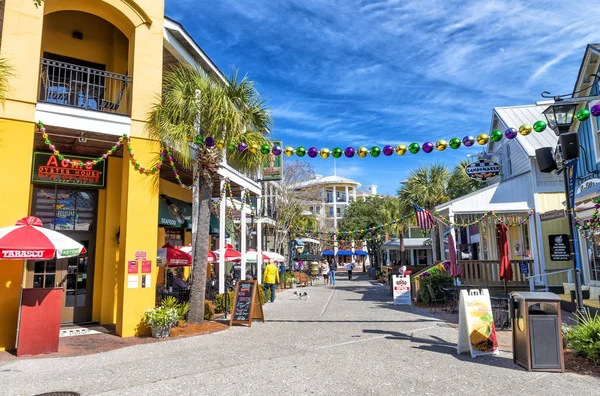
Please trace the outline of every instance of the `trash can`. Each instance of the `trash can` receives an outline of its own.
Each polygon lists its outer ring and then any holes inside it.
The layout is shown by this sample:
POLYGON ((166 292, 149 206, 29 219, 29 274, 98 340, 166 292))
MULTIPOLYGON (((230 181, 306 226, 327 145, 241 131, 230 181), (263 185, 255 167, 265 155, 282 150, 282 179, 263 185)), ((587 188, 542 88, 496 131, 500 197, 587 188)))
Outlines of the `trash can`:
POLYGON ((556 294, 547 292, 511 292, 509 311, 512 323, 513 349, 513 362, 530 371, 564 372, 564 360, 561 327, 561 299, 556 294))

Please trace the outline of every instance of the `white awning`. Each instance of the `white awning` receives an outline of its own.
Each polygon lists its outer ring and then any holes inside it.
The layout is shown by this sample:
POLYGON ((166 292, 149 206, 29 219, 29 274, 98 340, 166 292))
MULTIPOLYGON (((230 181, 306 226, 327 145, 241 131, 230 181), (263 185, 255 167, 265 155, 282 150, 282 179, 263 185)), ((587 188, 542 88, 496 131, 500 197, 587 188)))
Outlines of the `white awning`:
MULTIPOLYGON (((424 249, 431 248, 431 238, 404 238, 404 245, 406 249, 417 249, 415 248, 424 249)), ((400 249, 400 241, 397 237, 383 244, 384 248, 395 249, 400 249)))
POLYGON ((311 243, 320 244, 320 241, 310 238, 306 237, 302 237, 304 238, 299 238, 299 240, 306 243, 306 242, 311 243))

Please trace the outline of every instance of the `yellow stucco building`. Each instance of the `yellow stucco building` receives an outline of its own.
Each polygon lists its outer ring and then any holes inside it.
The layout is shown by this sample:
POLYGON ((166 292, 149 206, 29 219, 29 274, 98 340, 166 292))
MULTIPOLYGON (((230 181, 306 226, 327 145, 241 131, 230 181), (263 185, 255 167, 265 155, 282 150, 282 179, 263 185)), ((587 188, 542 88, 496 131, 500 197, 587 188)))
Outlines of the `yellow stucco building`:
MULTIPOLYGON (((0 196, 0 227, 12 226, 19 219, 29 215, 39 217, 46 227, 68 235, 86 246, 87 254, 69 259, 42 261, 0 261, 0 350, 15 349, 21 288, 42 288, 59 287, 64 289, 61 323, 96 323, 115 326, 117 334, 126 337, 148 330, 139 324, 144 310, 155 305, 156 285, 165 277, 156 265, 156 250, 166 242, 183 245, 190 243, 191 192, 177 185, 172 170, 165 166, 152 173, 160 152, 160 145, 146 136, 144 119, 161 90, 163 71, 172 64, 185 63, 202 69, 224 81, 224 77, 179 23, 164 17, 164 1, 150 0, 47 0, 37 9, 31 0, 7 0, 0 3, 1 55, 12 66, 7 97, 0 110, 0 182, 3 187, 0 196), (128 271, 128 262, 138 260, 140 268, 135 274, 128 271), (150 273, 141 273, 144 257, 151 262, 150 273), (168 210, 172 200, 181 209, 176 216, 168 210), (76 160, 86 163, 85 172, 72 165, 76 160), (187 211, 187 222, 175 217, 187 211), (147 170, 143 171, 133 166, 136 161, 147 170), (44 132, 36 125, 42 121, 44 132)), ((215 180, 215 195, 227 177, 237 195, 243 190, 260 196, 260 184, 237 172, 224 163, 219 171, 221 180, 215 180)), ((220 234, 217 248, 225 243, 224 225, 211 222, 211 234, 220 234)), ((181 171, 184 182, 191 183, 191 175, 181 171)), ((225 202, 219 213, 225 214, 225 202)))

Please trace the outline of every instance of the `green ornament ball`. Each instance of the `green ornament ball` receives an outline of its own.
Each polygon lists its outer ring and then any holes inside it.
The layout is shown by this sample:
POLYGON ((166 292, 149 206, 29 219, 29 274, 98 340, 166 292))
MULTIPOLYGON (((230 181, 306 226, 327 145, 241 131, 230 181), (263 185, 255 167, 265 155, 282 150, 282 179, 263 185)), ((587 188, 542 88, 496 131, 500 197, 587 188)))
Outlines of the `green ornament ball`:
POLYGON ((587 109, 582 109, 576 113, 576 117, 579 121, 583 121, 588 119, 590 116, 591 115, 589 110, 587 109))
POLYGON ((341 148, 336 148, 332 149, 331 153, 334 158, 340 158, 342 156, 343 152, 341 148))
POLYGON ((195 138, 195 143, 200 145, 204 143, 204 137, 201 135, 196 135, 195 138))
POLYGON ((455 138, 457 137, 453 138, 449 141, 449 146, 453 149, 458 149, 461 145, 462 143, 460 138, 455 138))
POLYGON ((502 131, 496 129, 492 131, 489 136, 490 138, 493 142, 497 142, 501 140, 503 136, 503 135, 502 131))
POLYGON ((539 120, 533 124, 533 129, 537 132, 544 132, 547 126, 546 122, 539 120))
POLYGON ((228 150, 230 151, 234 151, 236 149, 236 145, 233 143, 232 143, 228 145, 228 150))
POLYGON ((381 150, 378 146, 374 146, 370 148, 370 153, 372 157, 377 157, 381 154, 381 150))
POLYGON ((271 150, 269 144, 262 144, 260 150, 263 155, 269 155, 271 150))
POLYGON ((303 157, 306 153, 306 149, 302 146, 300 146, 296 148, 296 155, 299 157, 303 157))
POLYGON ((408 147, 408 149, 411 154, 416 154, 418 153, 420 149, 420 145, 418 143, 414 142, 415 143, 411 143, 408 147))

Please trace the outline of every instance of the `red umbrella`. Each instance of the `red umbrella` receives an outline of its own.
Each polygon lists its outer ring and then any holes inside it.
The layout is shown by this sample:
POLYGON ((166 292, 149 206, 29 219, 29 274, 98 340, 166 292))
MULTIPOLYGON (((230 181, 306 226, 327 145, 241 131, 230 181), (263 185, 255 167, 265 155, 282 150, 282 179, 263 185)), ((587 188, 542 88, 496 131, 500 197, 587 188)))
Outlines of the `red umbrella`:
POLYGON ((449 268, 450 276, 456 278, 460 277, 460 267, 458 266, 457 259, 455 244, 452 234, 449 234, 448 239, 449 256, 450 266, 449 268))
MULTIPOLYGON (((177 249, 182 251, 186 253, 191 255, 192 251, 192 248, 191 243, 190 245, 182 246, 177 247, 177 249)), ((210 251, 208 251, 207 263, 208 262, 213 262, 217 260, 217 258, 216 254, 210 251)))
MULTIPOLYGON (((232 245, 228 244, 225 248, 224 257, 225 257, 225 261, 237 261, 241 260, 241 253, 233 249, 232 245)), ((213 252, 220 256, 221 252, 218 250, 213 252)))
POLYGON ((163 247, 166 251, 166 263, 165 261, 166 266, 173 268, 178 267, 184 267, 192 265, 192 257, 188 254, 181 250, 175 248, 167 242, 163 247))
POLYGON ((509 255, 508 237, 507 235, 508 227, 502 223, 499 228, 500 232, 500 247, 499 245, 500 253, 500 278, 506 281, 509 281, 513 279, 513 274, 510 262, 509 255))

